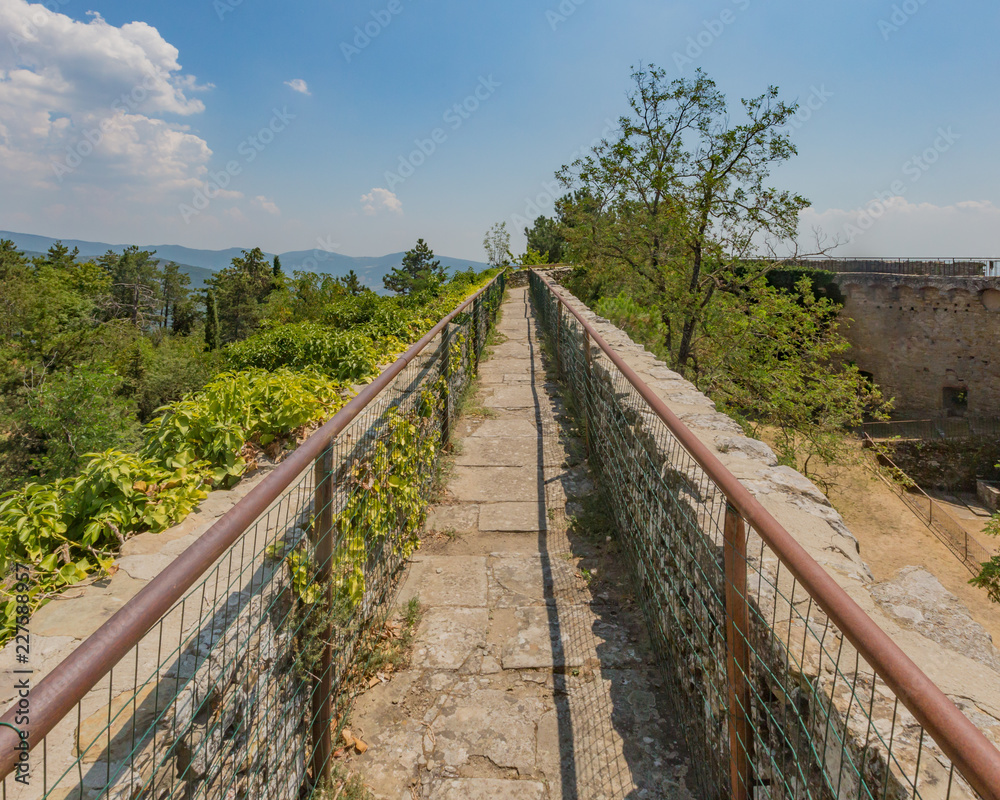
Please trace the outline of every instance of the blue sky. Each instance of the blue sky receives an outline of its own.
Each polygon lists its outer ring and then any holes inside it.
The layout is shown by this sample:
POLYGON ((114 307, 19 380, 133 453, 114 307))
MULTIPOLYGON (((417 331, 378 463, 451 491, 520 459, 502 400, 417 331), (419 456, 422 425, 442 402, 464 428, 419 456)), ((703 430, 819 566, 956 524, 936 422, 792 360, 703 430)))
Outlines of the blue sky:
POLYGON ((859 255, 1000 255, 1000 162, 997 158, 1000 5, 984 1, 897 0, 722 0, 694 3, 635 0, 508 0, 502 3, 397 0, 265 2, 261 0, 50 0, 45 4, 0 0, 0 228, 69 238, 213 248, 260 246, 272 252, 321 247, 352 255, 377 255, 409 248, 421 236, 440 254, 482 260, 482 235, 493 222, 506 221, 519 252, 524 219, 551 210, 552 173, 599 137, 625 112, 631 65, 653 62, 680 78, 702 67, 738 109, 738 98, 759 94, 772 84, 804 105, 792 134, 800 155, 774 174, 774 184, 801 192, 814 203, 801 222, 847 241, 838 253, 859 255))

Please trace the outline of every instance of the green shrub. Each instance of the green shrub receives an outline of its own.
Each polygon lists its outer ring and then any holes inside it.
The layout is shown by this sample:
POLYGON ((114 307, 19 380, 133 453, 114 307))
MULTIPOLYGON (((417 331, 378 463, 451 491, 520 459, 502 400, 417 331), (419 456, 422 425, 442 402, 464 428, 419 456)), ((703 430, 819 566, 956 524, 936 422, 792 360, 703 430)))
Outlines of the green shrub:
POLYGON ((146 444, 140 453, 173 468, 181 468, 203 461, 212 471, 212 480, 218 483, 227 483, 243 474, 245 464, 241 452, 246 442, 252 439, 264 446, 305 426, 329 417, 342 405, 342 384, 314 370, 296 371, 281 367, 273 372, 258 370, 224 373, 218 376, 199 393, 166 407, 163 414, 147 427, 146 444))
POLYGON ((275 328, 255 335, 242 342, 229 345, 225 351, 225 357, 232 368, 237 370, 258 369, 273 371, 281 367, 312 368, 340 380, 359 381, 375 375, 380 356, 369 336, 355 332, 337 332, 316 323, 300 323, 275 328))

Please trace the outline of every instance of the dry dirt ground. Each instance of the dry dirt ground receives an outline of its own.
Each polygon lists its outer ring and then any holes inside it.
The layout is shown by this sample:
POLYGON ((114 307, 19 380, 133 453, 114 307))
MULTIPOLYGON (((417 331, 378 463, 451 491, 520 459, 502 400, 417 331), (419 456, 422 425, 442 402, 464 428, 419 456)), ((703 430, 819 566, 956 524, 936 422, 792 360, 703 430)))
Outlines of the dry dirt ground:
MULTIPOLYGON (((968 585, 972 574, 894 492, 861 463, 846 467, 827 468, 819 473, 832 484, 828 496, 860 544, 860 554, 870 567, 877 581, 889 580, 906 566, 921 566, 931 573, 967 607, 972 617, 990 633, 996 645, 1000 646, 1000 605, 991 603, 985 590, 968 585)), ((990 548, 998 543, 981 534, 979 540, 990 548)))

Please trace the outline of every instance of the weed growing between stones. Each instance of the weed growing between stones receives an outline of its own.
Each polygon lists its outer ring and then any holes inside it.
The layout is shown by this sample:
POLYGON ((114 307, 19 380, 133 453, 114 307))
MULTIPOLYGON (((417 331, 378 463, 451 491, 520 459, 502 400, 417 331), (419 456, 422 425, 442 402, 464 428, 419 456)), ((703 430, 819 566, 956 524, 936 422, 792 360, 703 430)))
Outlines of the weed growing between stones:
POLYGON ((373 678, 380 682, 392 673, 408 666, 413 639, 423 611, 418 598, 414 597, 409 600, 396 619, 386 624, 382 630, 362 641, 359 663, 364 662, 359 672, 359 678, 363 684, 374 687, 373 678))
POLYGON ((320 786, 314 796, 318 800, 373 800, 374 796, 364 785, 360 776, 350 774, 341 764, 334 764, 331 784, 320 786))

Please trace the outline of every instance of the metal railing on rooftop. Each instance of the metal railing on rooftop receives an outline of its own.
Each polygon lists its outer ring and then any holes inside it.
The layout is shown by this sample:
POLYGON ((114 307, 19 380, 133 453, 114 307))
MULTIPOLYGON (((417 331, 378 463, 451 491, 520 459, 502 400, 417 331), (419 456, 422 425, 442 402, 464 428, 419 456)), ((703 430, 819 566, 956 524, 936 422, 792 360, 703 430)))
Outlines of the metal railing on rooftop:
POLYGON ((1000 438, 1000 418, 977 418, 949 417, 944 418, 921 420, 903 420, 883 421, 866 423, 861 426, 860 433, 874 439, 889 439, 894 438, 927 440, 934 439, 949 439, 979 437, 1000 438))
POLYGON ((303 444, 32 689, 26 706, 15 705, 0 719, 0 775, 3 798, 259 798, 298 800, 329 784, 336 728, 391 606, 400 573, 420 531, 441 445, 448 440, 459 397, 471 380, 504 294, 506 274, 502 273, 446 317, 303 444))
POLYGON ((777 262, 786 267, 807 267, 842 273, 859 273, 951 277, 1000 277, 1000 257, 972 257, 966 258, 944 257, 848 257, 826 256, 811 258, 767 258, 761 260, 777 262))
POLYGON ((617 524, 635 579, 635 587, 679 717, 682 721, 701 798, 940 798, 971 796, 1000 799, 1000 753, 984 735, 900 649, 649 388, 566 297, 546 277, 532 271, 530 294, 554 350, 557 369, 584 428, 591 469, 617 524))

